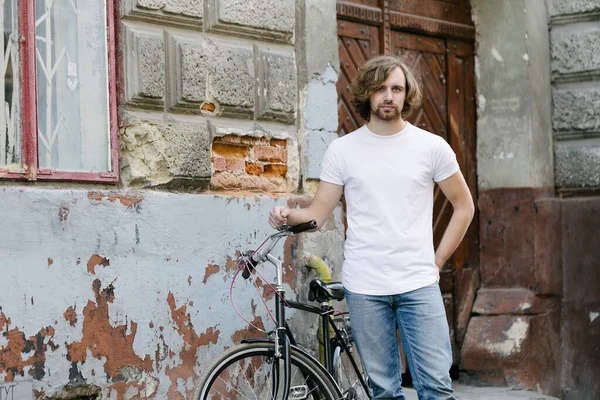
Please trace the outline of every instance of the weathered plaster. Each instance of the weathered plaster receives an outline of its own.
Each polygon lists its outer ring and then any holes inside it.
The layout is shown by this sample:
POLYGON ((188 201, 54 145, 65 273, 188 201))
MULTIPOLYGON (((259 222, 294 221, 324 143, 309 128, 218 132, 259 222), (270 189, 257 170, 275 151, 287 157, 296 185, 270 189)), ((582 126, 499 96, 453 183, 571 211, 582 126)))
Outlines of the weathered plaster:
MULTIPOLYGON (((237 254, 258 246, 271 230, 267 223, 267 213, 277 201, 268 197, 233 198, 228 196, 172 194, 157 192, 112 192, 18 188, 0 188, 3 205, 0 217, 5 228, 0 236, 0 264, 4 268, 3 289, 0 293, 0 379, 5 381, 33 379, 35 391, 48 396, 58 395, 67 383, 101 387, 103 399, 123 399, 135 396, 152 399, 184 399, 193 389, 194 381, 215 356, 247 335, 261 335, 236 316, 230 304, 229 291, 237 254)), ((269 328, 271 323, 252 284, 239 278, 233 290, 236 306, 246 319, 269 328)), ((284 260, 286 289, 289 296, 296 297, 296 268, 291 266, 296 244, 291 238, 274 252, 284 260)), ((266 265, 259 268, 265 280, 271 280, 274 275, 272 267, 266 265)), ((268 298, 273 298, 262 279, 256 282, 268 298)), ((339 229, 339 219, 330 227, 339 229)), ((340 243, 332 238, 328 243, 340 243)))
POLYGON ((476 54, 476 79, 478 95, 477 124, 477 142, 478 182, 480 190, 504 187, 548 187, 554 184, 551 120, 550 59, 547 13, 545 3, 533 0, 527 0, 490 2, 483 0, 472 0, 472 14, 477 33, 476 54))

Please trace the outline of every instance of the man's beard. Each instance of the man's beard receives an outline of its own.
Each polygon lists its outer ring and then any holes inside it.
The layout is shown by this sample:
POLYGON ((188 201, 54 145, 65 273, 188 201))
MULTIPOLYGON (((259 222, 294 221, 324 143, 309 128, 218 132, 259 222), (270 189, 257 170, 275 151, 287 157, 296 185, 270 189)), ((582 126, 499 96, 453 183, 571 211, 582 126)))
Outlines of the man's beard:
POLYGON ((390 111, 384 112, 381 107, 383 106, 378 106, 376 110, 371 109, 371 114, 376 116, 379 119, 386 122, 392 122, 397 121, 400 117, 400 112, 395 104, 385 104, 386 106, 390 106, 394 108, 390 111))

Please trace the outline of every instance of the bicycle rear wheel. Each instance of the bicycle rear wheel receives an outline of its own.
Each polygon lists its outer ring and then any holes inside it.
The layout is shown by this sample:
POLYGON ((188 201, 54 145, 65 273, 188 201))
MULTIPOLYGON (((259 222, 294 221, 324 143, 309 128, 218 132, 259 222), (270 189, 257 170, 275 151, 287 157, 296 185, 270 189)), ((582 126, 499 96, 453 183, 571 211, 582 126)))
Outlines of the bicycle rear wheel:
MULTIPOLYGON (((194 395, 193 400, 234 400, 251 399, 267 400, 282 399, 283 383, 283 368, 279 368, 279 376, 275 377, 273 373, 274 357, 274 344, 264 343, 248 343, 239 345, 230 349, 208 367, 203 375, 199 380, 194 395), (279 389, 277 397, 273 397, 272 391, 274 378, 279 380, 279 389)), ((288 400, 339 400, 341 396, 331 379, 316 362, 292 347, 291 352, 291 388, 288 400)))
POLYGON ((367 383, 368 379, 367 375, 362 366, 361 361, 353 341, 348 318, 334 320, 340 336, 333 340, 332 350, 333 366, 333 375, 334 379, 340 388, 344 399, 351 400, 367 400, 372 398, 369 387, 365 388, 361 382, 367 383), (345 348, 341 344, 341 340, 346 344, 345 348))

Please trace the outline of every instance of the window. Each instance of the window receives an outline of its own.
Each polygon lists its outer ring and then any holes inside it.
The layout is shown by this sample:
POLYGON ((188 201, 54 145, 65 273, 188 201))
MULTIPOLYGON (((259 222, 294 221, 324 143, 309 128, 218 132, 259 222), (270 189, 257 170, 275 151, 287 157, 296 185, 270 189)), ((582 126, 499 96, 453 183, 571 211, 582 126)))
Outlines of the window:
POLYGON ((118 182, 118 161, 116 108, 115 45, 113 13, 114 0, 0 0, 4 7, 2 20, 4 53, 0 64, 5 90, 0 96, 0 178, 42 180, 67 180, 99 182, 118 182))

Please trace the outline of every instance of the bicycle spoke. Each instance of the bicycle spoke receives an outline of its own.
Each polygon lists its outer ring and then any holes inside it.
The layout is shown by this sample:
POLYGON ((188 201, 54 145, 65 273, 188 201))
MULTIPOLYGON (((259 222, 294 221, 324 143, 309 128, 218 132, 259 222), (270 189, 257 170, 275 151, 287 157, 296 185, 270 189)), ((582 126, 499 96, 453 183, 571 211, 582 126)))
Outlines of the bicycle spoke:
MULTIPOLYGON (((224 379, 219 376, 218 379, 223 382, 226 386, 226 388, 231 388, 242 396, 243 396, 244 399, 248 399, 248 397, 246 396, 241 392, 235 388, 231 385, 227 383, 224 379)), ((217 392, 223 396, 220 392, 217 391, 217 392)))
MULTIPOLYGON (((248 378, 246 373, 242 374, 244 375, 245 380, 250 388, 252 388, 252 393, 254 396, 255 400, 259 400, 257 396, 256 395, 254 388, 250 384, 250 382, 248 378)), ((254 367, 253 363, 250 363, 250 368, 254 368, 254 371, 253 376, 256 376, 256 370, 254 367)))

